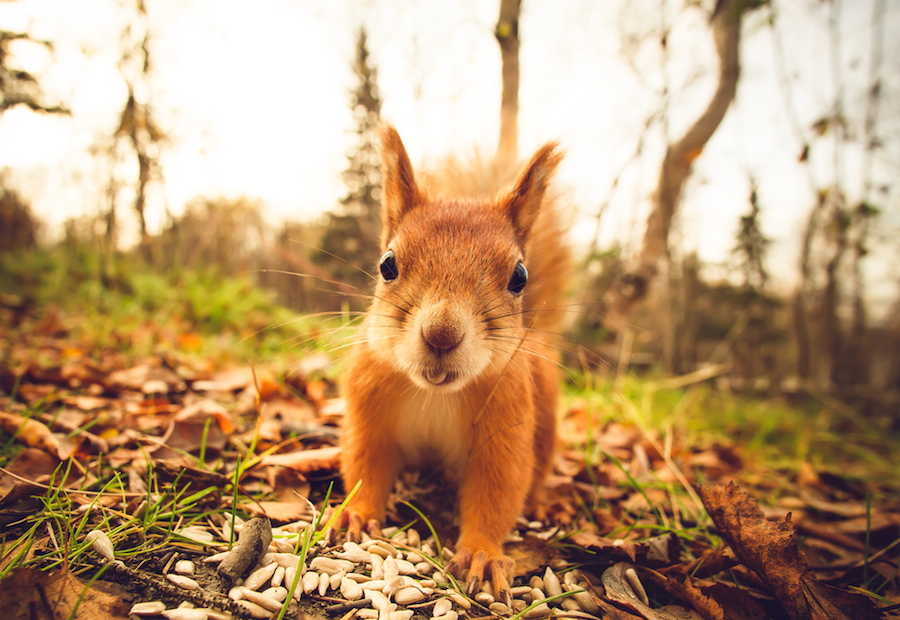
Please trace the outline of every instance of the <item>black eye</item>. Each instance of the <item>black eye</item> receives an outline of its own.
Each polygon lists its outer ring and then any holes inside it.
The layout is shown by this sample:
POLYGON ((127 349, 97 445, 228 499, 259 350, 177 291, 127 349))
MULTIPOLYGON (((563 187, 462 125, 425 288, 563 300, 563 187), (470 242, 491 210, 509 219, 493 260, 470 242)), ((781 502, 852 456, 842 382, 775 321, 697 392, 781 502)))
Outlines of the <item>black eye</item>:
POLYGON ((380 271, 385 281, 390 281, 395 280, 398 276, 398 272, 394 251, 389 249, 382 257, 380 261, 380 271))
POLYGON ((517 295, 521 293, 527 283, 528 273, 523 263, 520 260, 516 265, 512 276, 508 284, 508 290, 517 295))

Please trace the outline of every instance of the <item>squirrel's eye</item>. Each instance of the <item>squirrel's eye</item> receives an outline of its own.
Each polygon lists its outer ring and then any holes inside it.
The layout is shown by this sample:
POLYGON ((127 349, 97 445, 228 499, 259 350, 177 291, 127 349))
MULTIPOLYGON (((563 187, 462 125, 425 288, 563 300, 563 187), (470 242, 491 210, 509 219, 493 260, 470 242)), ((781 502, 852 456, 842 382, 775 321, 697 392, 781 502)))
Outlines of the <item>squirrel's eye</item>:
POLYGON ((527 283, 528 277, 528 272, 523 263, 520 260, 516 265, 508 284, 508 290, 517 295, 521 293, 527 283))
POLYGON ((380 271, 385 281, 390 281, 395 280, 398 276, 398 272, 394 251, 389 249, 382 257, 379 265, 380 271))

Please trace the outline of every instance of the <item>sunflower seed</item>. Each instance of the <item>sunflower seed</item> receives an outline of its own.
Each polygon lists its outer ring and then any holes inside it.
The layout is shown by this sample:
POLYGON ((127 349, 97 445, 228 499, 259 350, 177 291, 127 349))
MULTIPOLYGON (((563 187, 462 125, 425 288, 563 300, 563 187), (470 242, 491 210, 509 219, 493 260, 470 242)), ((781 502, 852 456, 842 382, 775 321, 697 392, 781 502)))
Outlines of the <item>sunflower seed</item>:
POLYGON ((340 585, 340 591, 343 597, 349 601, 353 601, 361 599, 363 595, 363 590, 357 582, 348 578, 344 578, 340 585))
POLYGON ((426 597, 425 593, 418 589, 413 587, 405 587, 396 592, 394 596, 394 599, 397 604, 405 606, 423 601, 426 597))
POLYGON ((154 601, 152 602, 144 602, 138 603, 132 606, 129 613, 136 615, 157 615, 166 610, 165 604, 159 601, 154 601))
POLYGON ((178 608, 179 609, 167 610, 159 614, 171 620, 208 620, 208 615, 206 611, 202 609, 178 608))
POLYGON ((272 614, 272 612, 257 604, 246 600, 238 600, 236 603, 247 610, 253 618, 268 619, 272 614))
POLYGON ((432 616, 436 618, 443 616, 452 609, 452 604, 450 599, 446 598, 441 598, 435 603, 432 616))
POLYGON ((197 590, 201 589, 197 581, 185 576, 173 574, 167 574, 166 577, 168 581, 181 588, 189 590, 197 590))
POLYGON ((280 602, 259 592, 252 590, 244 590, 242 593, 242 600, 249 601, 272 612, 281 609, 282 605, 280 602))
POLYGON ((274 573, 278 566, 276 563, 272 562, 256 570, 249 575, 242 585, 252 590, 257 590, 264 584, 270 581, 274 574, 274 573))
POLYGON ((279 602, 283 602, 287 597, 288 591, 286 587, 280 586, 273 586, 261 592, 262 595, 270 598, 275 600, 279 602))
POLYGON ((487 592, 482 591, 474 595, 474 600, 480 604, 487 607, 488 606, 495 602, 493 595, 487 592))
POLYGON ((107 535, 103 531, 96 529, 88 533, 84 540, 90 543, 94 550, 105 559, 110 562, 114 562, 115 561, 113 545, 107 535))
POLYGON ((319 575, 313 571, 309 571, 303 575, 302 580, 302 589, 305 594, 310 594, 317 589, 319 581, 319 575))
POLYGON ((549 597, 556 596, 562 594, 562 590, 560 582, 555 573, 548 567, 547 567, 543 576, 544 589, 549 597))
POLYGON ((184 575, 194 575, 194 565, 191 561, 187 560, 180 560, 175 563, 174 569, 176 573, 184 575))
POLYGON ((318 590, 319 596, 324 596, 327 592, 328 588, 330 584, 330 577, 327 573, 323 572, 319 575, 318 590))

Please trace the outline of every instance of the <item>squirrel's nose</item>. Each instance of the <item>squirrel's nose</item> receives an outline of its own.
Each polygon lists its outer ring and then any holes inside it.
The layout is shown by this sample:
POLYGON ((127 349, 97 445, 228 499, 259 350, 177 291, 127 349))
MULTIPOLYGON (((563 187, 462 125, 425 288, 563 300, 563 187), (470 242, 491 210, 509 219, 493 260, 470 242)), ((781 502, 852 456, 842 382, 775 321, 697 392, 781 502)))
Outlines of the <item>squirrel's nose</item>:
POLYGON ((424 341, 435 353, 448 353, 460 345, 464 337, 464 330, 460 320, 451 313, 444 312, 422 325, 421 335, 424 341))

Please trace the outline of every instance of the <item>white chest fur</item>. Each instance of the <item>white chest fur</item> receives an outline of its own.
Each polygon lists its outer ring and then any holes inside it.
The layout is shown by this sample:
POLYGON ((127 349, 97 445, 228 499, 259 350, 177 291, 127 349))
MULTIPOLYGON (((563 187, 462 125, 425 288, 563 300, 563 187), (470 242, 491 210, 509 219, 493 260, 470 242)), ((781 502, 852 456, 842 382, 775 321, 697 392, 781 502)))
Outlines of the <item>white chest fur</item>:
POLYGON ((398 443, 404 459, 406 466, 414 468, 426 465, 437 465, 459 474, 464 466, 467 455, 467 441, 460 417, 460 394, 454 394, 429 392, 413 388, 398 401, 396 410, 397 422, 396 430, 398 443))

